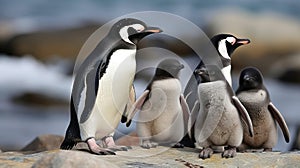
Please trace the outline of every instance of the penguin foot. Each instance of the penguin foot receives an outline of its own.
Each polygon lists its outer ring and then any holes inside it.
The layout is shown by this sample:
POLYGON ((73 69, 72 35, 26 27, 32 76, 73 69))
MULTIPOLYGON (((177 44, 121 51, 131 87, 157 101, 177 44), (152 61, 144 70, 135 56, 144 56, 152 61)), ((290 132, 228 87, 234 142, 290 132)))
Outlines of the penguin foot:
POLYGON ((142 142, 140 146, 141 146, 141 147, 146 149, 155 148, 158 146, 158 143, 152 142, 149 140, 145 140, 143 141, 142 142))
POLYGON ((272 148, 264 148, 263 152, 272 152, 272 148))
POLYGON ((205 148, 201 150, 199 154, 199 158, 204 159, 210 158, 213 153, 213 150, 212 149, 208 147, 209 148, 205 148))
POLYGON ((60 147, 60 149, 69 150, 70 150, 78 143, 76 141, 70 140, 65 139, 62 143, 60 147))
POLYGON ((129 151, 127 150, 132 148, 131 147, 125 146, 120 146, 116 145, 112 136, 108 136, 106 137, 105 137, 103 141, 104 141, 105 145, 105 147, 106 147, 111 150, 114 151, 129 151))
POLYGON ((102 148, 98 146, 94 138, 91 138, 86 141, 88 145, 89 149, 92 154, 103 155, 115 155, 115 152, 109 149, 102 148))
POLYGON ((184 148, 184 145, 179 142, 177 143, 176 144, 171 147, 173 148, 184 148))
POLYGON ((236 156, 236 147, 227 147, 223 153, 222 152, 222 157, 225 158, 232 158, 236 156))
POLYGON ((110 146, 107 148, 113 151, 128 151, 128 149, 132 149, 132 147, 128 146, 120 146, 114 145, 116 146, 110 146))

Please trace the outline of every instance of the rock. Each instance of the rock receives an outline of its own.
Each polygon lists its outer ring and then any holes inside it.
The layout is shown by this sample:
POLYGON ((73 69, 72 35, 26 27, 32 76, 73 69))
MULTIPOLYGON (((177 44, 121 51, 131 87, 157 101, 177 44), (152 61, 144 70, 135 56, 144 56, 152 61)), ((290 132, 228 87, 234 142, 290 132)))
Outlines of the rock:
POLYGON ((0 23, 0 44, 1 42, 1 41, 9 38, 14 34, 17 32, 14 30, 14 26, 11 22, 7 21, 5 21, 1 20, 0 23))
POLYGON ((70 150, 72 151, 55 150, 31 154, 24 154, 17 152, 8 152, 0 153, 0 168, 5 167, 81 167, 152 167, 156 168, 173 167, 266 167, 264 166, 273 167, 299 167, 300 151, 290 152, 285 153, 275 152, 253 153, 238 153, 236 157, 227 159, 222 158, 220 153, 216 153, 209 159, 203 160, 198 158, 198 150, 190 148, 177 149, 159 146, 157 148, 145 149, 136 146, 128 151, 118 151, 116 155, 107 156, 95 155, 82 151, 70 150))
POLYGON ((271 68, 271 75, 276 78, 280 80, 285 82, 296 83, 300 83, 300 53, 296 54, 294 54, 285 58, 283 58, 274 63, 274 64, 271 68))
POLYGON ((116 168, 117 166, 112 162, 107 161, 96 155, 93 155, 89 153, 77 151, 60 151, 60 152, 49 154, 44 154, 37 162, 33 164, 32 168, 49 167, 62 167, 83 168, 87 168, 91 167, 98 168, 102 168, 107 167, 116 168))
POLYGON ((21 34, 17 34, 7 39, 0 42, 0 52, 3 53, 16 56, 31 55, 38 59, 43 61, 47 61, 51 60, 54 56, 58 56, 64 58, 75 60, 75 59, 79 52, 82 46, 87 39, 94 31, 100 27, 100 25, 87 25, 89 26, 84 26, 76 28, 65 29, 59 30, 40 30, 40 31, 21 34))
POLYGON ((115 143, 118 145, 123 146, 138 146, 140 142, 139 138, 138 137, 136 132, 131 132, 130 134, 126 135, 123 136, 118 139, 117 139, 115 143))
POLYGON ((251 39, 251 44, 240 48, 233 54, 233 69, 238 70, 249 65, 258 67, 260 69, 264 72, 268 72, 273 63, 280 59, 284 58, 287 55, 300 51, 300 40, 299 36, 300 28, 300 23, 299 19, 290 17, 283 15, 267 12, 261 12, 253 13, 234 8, 219 10, 210 21, 207 28, 210 32, 211 36, 220 33, 230 33, 234 34, 238 37, 243 37, 251 39))
POLYGON ((59 149, 60 146, 64 138, 63 136, 55 135, 41 135, 36 138, 30 143, 25 147, 21 150, 24 151, 34 151, 38 152, 50 150, 59 149))

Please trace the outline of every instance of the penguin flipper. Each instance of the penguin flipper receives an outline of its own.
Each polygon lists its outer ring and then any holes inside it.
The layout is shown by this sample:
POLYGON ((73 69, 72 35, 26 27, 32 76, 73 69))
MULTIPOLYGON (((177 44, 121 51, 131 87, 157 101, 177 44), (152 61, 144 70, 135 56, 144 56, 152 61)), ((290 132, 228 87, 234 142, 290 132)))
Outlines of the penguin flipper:
POLYGON ((268 109, 272 115, 275 120, 276 120, 280 127, 282 131, 285 138, 285 141, 288 143, 290 140, 290 135, 288 127, 283 117, 279 111, 271 101, 268 106, 268 109))
MULTIPOLYGON (((96 100, 97 97, 99 84, 100 76, 102 72, 101 67, 104 65, 101 61, 99 65, 96 64, 88 69, 86 75, 81 78, 80 78, 76 80, 81 80, 83 84, 86 87, 80 88, 73 88, 73 90, 75 90, 81 94, 76 93, 74 97, 73 92, 72 94, 74 99, 75 105, 81 106, 78 104, 82 102, 80 101, 84 101, 84 107, 81 115, 79 120, 81 124, 88 120, 93 110, 96 100), (81 100, 84 95, 85 99, 81 100)), ((73 87, 79 87, 74 84, 73 87)), ((76 110, 81 110, 77 108, 76 110)))
POLYGON ((134 85, 132 85, 129 96, 129 98, 124 111, 122 116, 121 123, 125 123, 127 121, 128 113, 134 103, 136 99, 136 95, 134 85))
POLYGON ((215 129, 218 125, 222 118, 222 117, 225 110, 224 98, 223 100, 218 97, 216 98, 212 98, 211 101, 215 103, 212 105, 208 105, 207 107, 201 107, 199 113, 197 119, 202 120, 204 121, 202 122, 196 122, 195 128, 195 132, 198 131, 196 132, 200 131, 199 136, 194 138, 197 138, 197 142, 205 142, 213 133, 215 129), (201 110, 201 108, 203 108, 203 110, 201 110))
POLYGON ((249 134, 252 138, 253 136, 253 127, 251 119, 246 109, 240 101, 236 96, 232 96, 233 103, 238 110, 240 115, 241 115, 242 119, 244 120, 248 127, 249 134))
POLYGON ((180 98, 180 104, 182 109, 184 120, 184 125, 186 131, 187 129, 188 122, 190 114, 190 113, 188 105, 183 95, 181 93, 180 98))
POLYGON ((129 127, 131 123, 131 121, 137 111, 140 110, 145 101, 148 96, 150 92, 150 90, 145 90, 143 94, 138 98, 134 104, 133 104, 128 113, 127 121, 126 122, 126 126, 129 127))
POLYGON ((195 101, 198 99, 198 95, 197 92, 194 91, 197 90, 199 82, 198 82, 196 78, 199 78, 197 74, 196 76, 193 72, 193 74, 190 78, 185 88, 184 93, 185 98, 188 105, 189 109, 192 109, 193 106, 195 101))
POLYGON ((70 111, 71 119, 65 135, 65 138, 60 147, 60 149, 70 150, 71 149, 77 144, 77 142, 81 141, 80 131, 77 117, 73 102, 73 98, 71 96, 70 111))
POLYGON ((194 129, 196 118, 198 115, 200 108, 200 104, 198 100, 194 103, 194 105, 190 114, 190 116, 188 122, 188 132, 190 139, 192 139, 195 143, 194 130, 194 129))

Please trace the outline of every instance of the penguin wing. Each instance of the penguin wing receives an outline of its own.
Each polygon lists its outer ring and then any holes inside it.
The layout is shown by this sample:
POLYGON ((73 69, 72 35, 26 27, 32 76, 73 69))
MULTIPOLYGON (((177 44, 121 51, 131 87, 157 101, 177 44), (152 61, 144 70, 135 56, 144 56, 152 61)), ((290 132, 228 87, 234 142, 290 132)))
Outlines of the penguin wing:
POLYGON ((99 81, 105 71, 103 68, 105 61, 102 60, 97 63, 93 64, 93 66, 90 66, 86 68, 86 76, 84 79, 80 79, 78 80, 83 80, 84 86, 82 92, 80 96, 83 97, 81 96, 85 97, 85 101, 84 106, 82 113, 80 117, 80 123, 82 123, 86 121, 89 117, 94 107, 98 91, 99 83, 99 81))
POLYGON ((180 104, 182 109, 184 121, 184 125, 186 131, 187 129, 188 121, 190 113, 188 105, 183 95, 181 93, 180 98, 180 104))
POLYGON ((194 105, 190 114, 188 122, 188 133, 190 138, 194 141, 195 141, 194 134, 194 129, 196 118, 198 115, 200 108, 200 104, 198 100, 194 103, 194 105))
POLYGON ((194 91, 197 90, 198 86, 198 82, 199 83, 196 78, 198 75, 197 76, 193 74, 189 80, 185 88, 184 93, 185 98, 188 105, 189 109, 192 109, 194 104, 198 97, 197 92, 194 91))
POLYGON ((287 144, 290 140, 290 135, 288 127, 283 117, 279 111, 271 101, 268 106, 268 109, 273 117, 278 123, 284 135, 286 143, 287 141, 287 144))
POLYGON ((236 96, 232 96, 233 103, 238 110, 242 118, 245 122, 247 124, 249 133, 252 138, 253 136, 253 127, 251 119, 246 109, 240 101, 236 96))
POLYGON ((128 113, 134 103, 136 99, 136 95, 134 85, 132 85, 130 92, 128 101, 125 108, 122 116, 121 123, 125 123, 127 121, 128 113))
POLYGON ((136 101, 132 106, 128 112, 128 118, 127 116, 126 126, 129 127, 131 123, 131 121, 135 114, 138 110, 141 110, 142 106, 144 103, 149 94, 150 90, 145 90, 144 92, 136 101))
POLYGON ((208 138, 211 136, 215 129, 218 125, 222 118, 223 114, 225 111, 225 104, 226 100, 219 97, 218 96, 216 97, 212 96, 214 97, 211 97, 209 102, 206 106, 200 107, 200 111, 197 117, 197 120, 195 124, 195 135, 197 134, 196 132, 199 132, 198 137, 194 137, 197 139, 197 142, 204 142, 208 138))

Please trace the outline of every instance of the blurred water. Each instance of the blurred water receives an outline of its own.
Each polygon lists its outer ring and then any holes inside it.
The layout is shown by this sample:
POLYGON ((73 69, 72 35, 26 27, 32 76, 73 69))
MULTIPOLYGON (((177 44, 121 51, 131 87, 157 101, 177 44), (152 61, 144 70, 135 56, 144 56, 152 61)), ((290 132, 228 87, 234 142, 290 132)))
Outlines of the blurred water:
POLYGON ((237 7, 246 9, 254 12, 269 11, 282 13, 296 17, 300 17, 300 4, 298 0, 265 0, 263 1, 259 0, 245 1, 223 0, 200 1, 196 0, 185 1, 179 0, 167 0, 163 1, 159 0, 143 1, 132 0, 124 1, 112 0, 108 1, 104 0, 63 0, 65 1, 55 0, 50 1, 44 0, 28 0, 24 1, 14 0, 1 0, 0 11, 0 21, 13 21, 18 29, 22 31, 28 31, 40 28, 47 28, 67 26, 89 21, 108 21, 114 18, 133 12, 154 10, 173 13, 189 19, 197 24, 203 19, 210 16, 213 12, 221 8, 228 7, 237 7))
POLYGON ((18 150, 24 147, 29 143, 36 137, 40 135, 47 134, 52 134, 63 135, 68 123, 69 119, 68 107, 38 107, 19 105, 8 102, 1 101, 0 104, 0 149, 5 150, 18 150))

